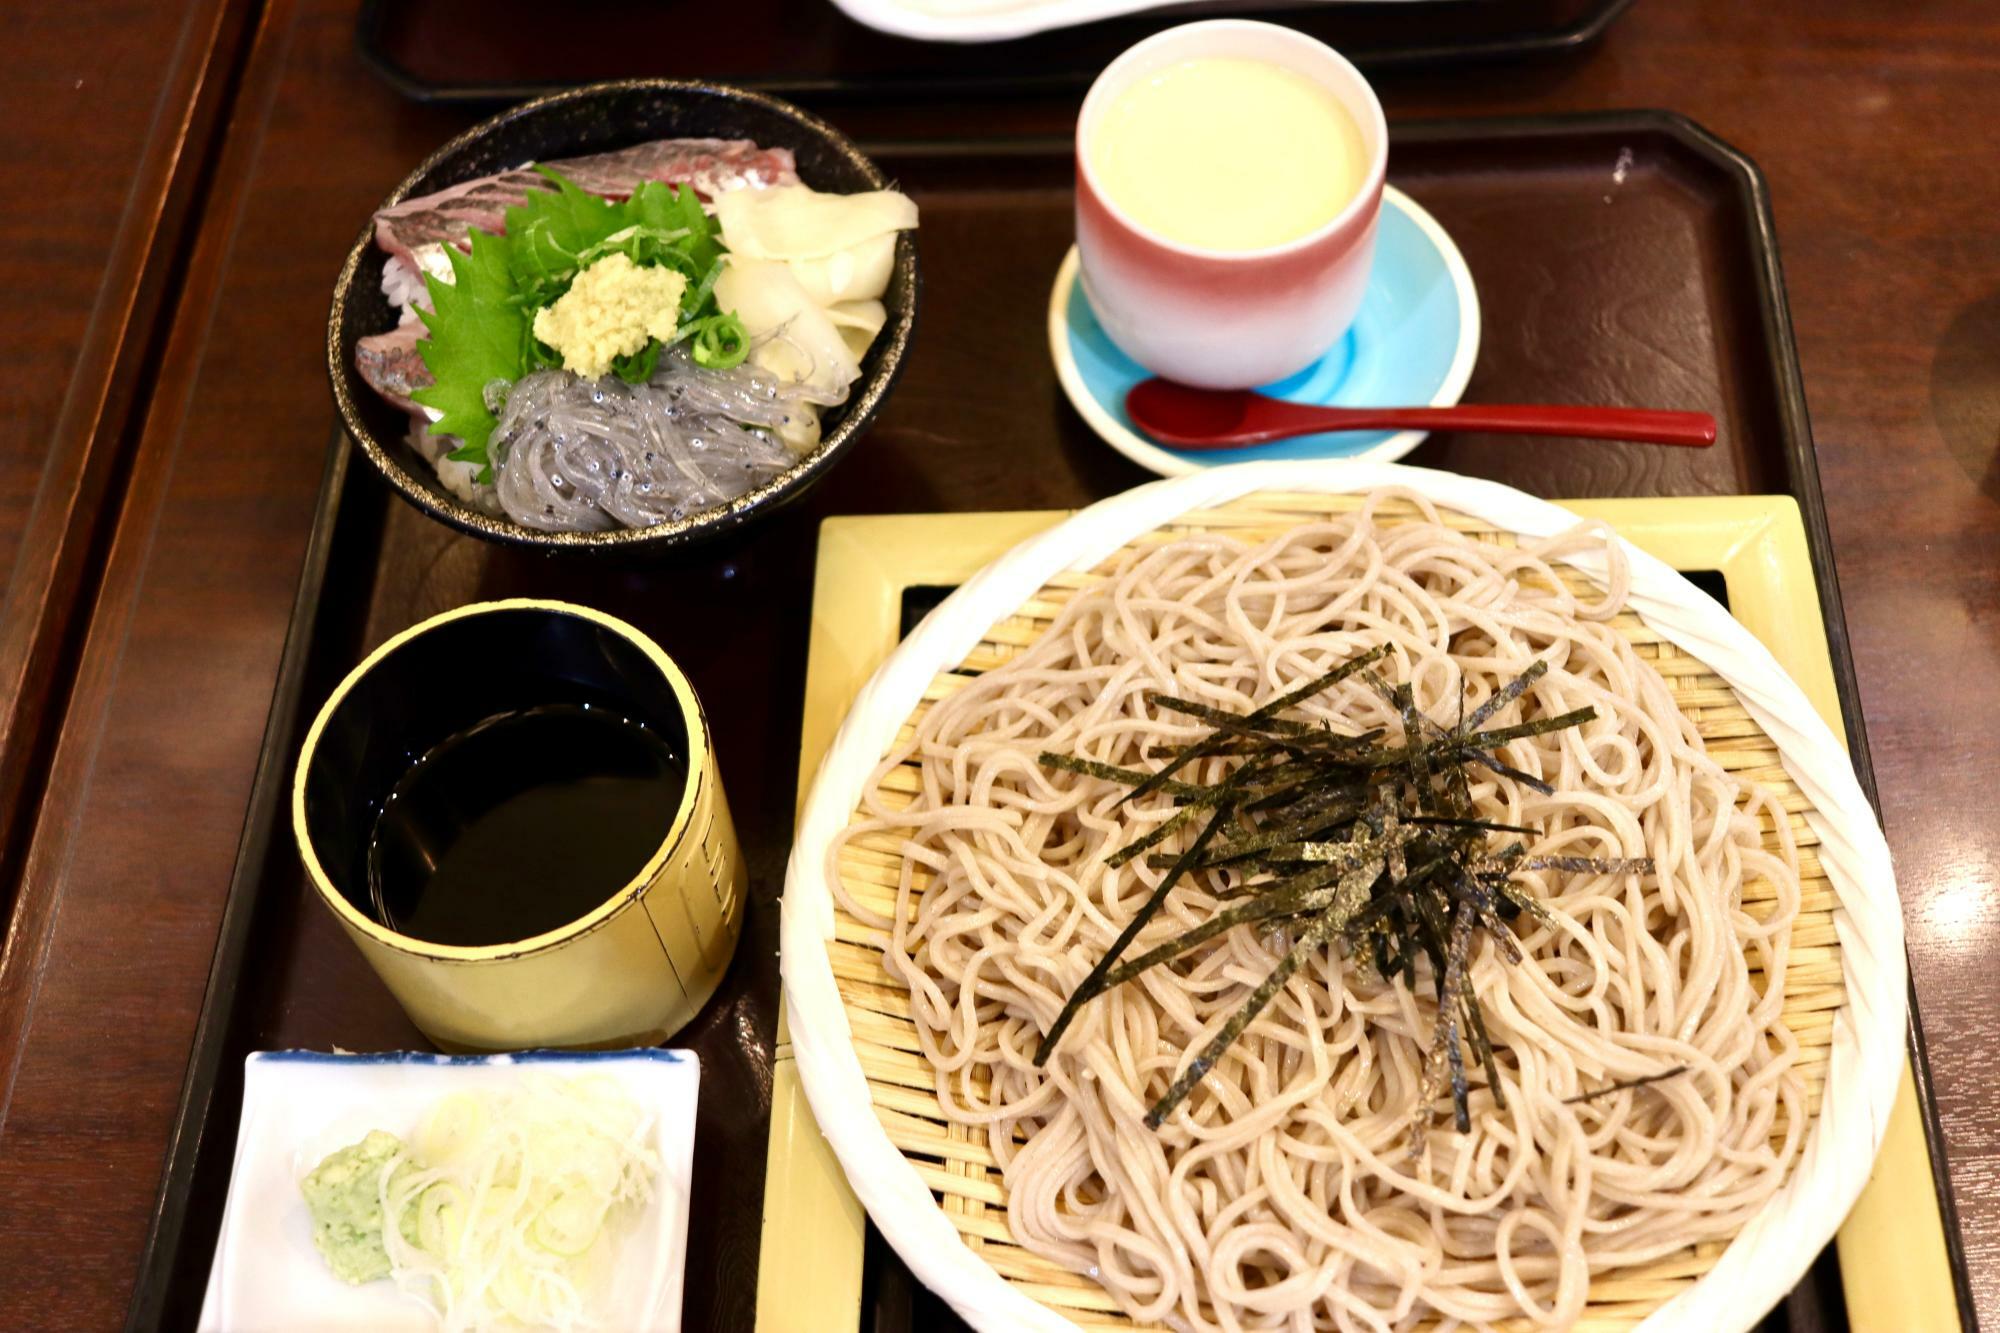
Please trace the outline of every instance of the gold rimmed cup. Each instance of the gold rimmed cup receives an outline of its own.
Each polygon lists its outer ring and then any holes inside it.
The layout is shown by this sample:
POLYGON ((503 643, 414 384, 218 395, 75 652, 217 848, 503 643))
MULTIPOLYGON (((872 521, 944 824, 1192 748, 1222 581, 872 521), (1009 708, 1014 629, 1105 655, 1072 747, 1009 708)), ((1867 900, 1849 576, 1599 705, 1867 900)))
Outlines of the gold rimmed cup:
POLYGON ((351 671, 325 702, 306 737, 296 770, 292 803, 294 836, 313 888, 419 1028, 442 1049, 462 1051, 629 1046, 662 1042, 695 1015, 722 979, 740 931, 745 874, 704 715, 683 673, 649 637, 623 621, 581 605, 519 599, 473 604, 435 616, 391 638, 351 671), (385 924, 371 889, 370 850, 378 819, 397 784, 438 747, 507 715, 544 707, 602 707, 656 734, 684 763, 686 777, 674 808, 659 811, 664 835, 641 869, 599 904, 559 926, 501 944, 450 944, 421 939, 385 924))

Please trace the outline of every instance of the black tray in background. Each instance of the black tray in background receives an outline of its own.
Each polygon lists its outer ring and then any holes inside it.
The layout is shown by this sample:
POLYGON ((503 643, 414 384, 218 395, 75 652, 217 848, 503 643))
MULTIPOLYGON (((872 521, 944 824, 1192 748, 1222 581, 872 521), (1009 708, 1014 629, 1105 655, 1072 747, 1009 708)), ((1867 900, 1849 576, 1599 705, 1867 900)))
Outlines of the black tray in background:
MULTIPOLYGON (((1073 236, 1071 144, 1042 140, 872 145, 868 151, 923 209, 926 291, 921 325, 897 392, 860 446, 810 495, 730 542, 652 565, 565 561, 493 546, 452 532, 396 500, 356 453, 335 440, 325 477, 130 1316, 131 1329, 188 1328, 198 1309, 228 1182, 247 1051, 288 1046, 382 1050, 422 1041, 304 882, 291 842, 284 800, 302 731, 325 694, 370 647, 429 614, 476 599, 525 595, 581 600, 639 625, 685 668, 713 723, 751 882, 742 945, 717 997, 678 1039, 703 1059, 685 1328, 738 1333, 752 1326, 777 996, 776 903, 790 844, 817 519, 831 514, 1074 507, 1149 478, 1090 434, 1056 387, 1042 315, 1052 277, 1073 236)), ((1872 794, 1867 747, 1764 183, 1753 163, 1684 118, 1657 112, 1392 125, 1391 177, 1457 239, 1488 315, 1468 398, 1496 401, 1643 401, 1711 410, 1723 428, 1715 449, 1684 450, 1438 435, 1408 461, 1503 481, 1542 496, 1791 493, 1801 505, 1855 768, 1872 794)), ((886 1333, 947 1328, 879 1244, 865 1272, 870 1328, 886 1333)), ((1912 1057, 1965 1327, 1974 1326, 1924 1052, 1912 1007, 1912 1057)), ((1779 1311, 1777 1329, 1835 1333, 1846 1326, 1830 1254, 1779 1311)))
POLYGON ((355 32, 360 59, 400 93, 418 102, 500 105, 565 86, 611 78, 641 76, 697 77, 810 101, 984 97, 1079 92, 1121 50, 1160 28, 1218 13, 1266 18, 1317 36, 1372 72, 1459 63, 1559 56, 1591 46, 1634 0, 1339 0, 1335 3, 1264 0, 1254 5, 1180 5, 1001 42, 967 44, 918 41, 882 33, 851 20, 828 0, 735 0, 721 24, 710 0, 583 0, 562 7, 559 23, 545 0, 363 0, 355 32))

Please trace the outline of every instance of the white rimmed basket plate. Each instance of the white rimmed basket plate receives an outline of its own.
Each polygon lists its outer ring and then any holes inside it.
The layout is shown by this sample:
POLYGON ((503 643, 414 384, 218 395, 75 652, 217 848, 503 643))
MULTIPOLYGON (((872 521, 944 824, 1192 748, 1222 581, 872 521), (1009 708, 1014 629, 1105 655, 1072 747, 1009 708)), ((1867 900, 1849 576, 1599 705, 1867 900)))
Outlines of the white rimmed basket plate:
MULTIPOLYGON (((994 622, 1008 616, 1057 573, 1091 569, 1131 539, 1188 513, 1258 491, 1353 494, 1385 486, 1406 486, 1494 528, 1539 538, 1574 524, 1568 512, 1498 484, 1384 463, 1265 463, 1236 466, 1146 486, 1090 508, 992 564, 925 620, 864 688, 831 747, 803 812, 788 875, 782 932, 786 1011, 798 1072, 818 1122, 862 1204, 915 1274, 980 1329, 1070 1329, 1070 1320, 1012 1287, 964 1243, 913 1166, 890 1141, 875 1114, 827 954, 834 914, 826 877, 826 849, 852 813, 868 775, 932 679, 961 661, 994 622)), ((1809 801, 1822 865, 1841 906, 1834 916, 1847 999, 1834 1017, 1825 1096, 1793 1176, 1707 1273, 1646 1320, 1642 1328, 1709 1330, 1748 1327, 1797 1283, 1858 1196, 1885 1131, 1903 1060, 1906 983, 1901 921, 1886 844, 1837 739, 1764 648, 1719 606, 1663 563, 1626 544, 1632 570, 1631 608, 1657 633, 1723 677, 1777 748, 1786 771, 1809 801)), ((1594 573, 1588 556, 1569 562, 1594 573)))

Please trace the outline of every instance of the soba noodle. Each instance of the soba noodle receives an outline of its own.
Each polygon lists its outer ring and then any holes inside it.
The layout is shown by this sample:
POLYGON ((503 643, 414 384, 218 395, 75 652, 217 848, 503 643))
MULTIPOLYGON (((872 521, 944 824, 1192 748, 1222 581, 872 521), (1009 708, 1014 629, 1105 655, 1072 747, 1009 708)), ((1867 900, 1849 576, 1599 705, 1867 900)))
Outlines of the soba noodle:
MULTIPOLYGON (((1450 530, 1430 508, 1406 522, 1383 518, 1380 494, 1358 512, 1253 545, 1214 531, 1123 554, 1107 580, 1077 594, 1031 647, 937 702, 879 771, 850 834, 893 828, 907 837, 893 919, 840 893, 850 913, 890 930, 886 967, 910 988, 917 1033, 947 1119, 984 1129, 1005 1177, 1009 1232, 1026 1249, 1096 1279, 1132 1319, 1195 1329, 1372 1330, 1521 1319, 1561 1327, 1581 1314, 1593 1275, 1731 1237, 1784 1180, 1806 1128, 1804 1097, 1780 1008, 1799 879, 1783 810, 1712 761, 1665 681, 1607 621, 1623 605, 1625 572, 1616 546, 1588 528, 1511 550, 1450 530), (1435 1013, 1427 964, 1414 985, 1384 982, 1337 943, 1302 968, 1157 1133, 1142 1123, 1147 1109, 1281 958, 1290 941, 1243 926, 1086 1004, 1045 1069, 1031 1062, 1037 1040, 1161 875, 1141 857, 1112 870, 1104 859, 1174 812, 1162 796, 1118 806, 1124 787, 1038 765, 1045 749, 1143 769, 1205 728, 1145 701, 1157 689, 1245 712, 1378 642, 1391 645, 1384 673, 1413 685, 1420 708, 1446 724, 1539 658, 1551 669, 1495 723, 1595 706, 1596 722, 1510 743, 1497 757, 1555 787, 1553 798, 1482 769, 1469 770, 1476 804, 1494 820, 1539 828, 1530 856, 1654 857, 1655 874, 1528 872, 1517 880, 1553 912, 1555 927, 1513 923, 1525 960, 1510 964, 1484 939, 1471 969, 1502 1075, 1504 1111, 1472 1066, 1472 1132, 1411 1133, 1435 1013), (1595 543, 1610 551, 1612 586, 1595 602, 1569 591, 1553 570, 1559 555, 1595 543), (1760 813, 1784 831, 1781 855, 1763 848, 1760 813), (1614 1084, 1686 1069, 1638 1088, 1614 1084)), ((1293 713, 1350 734, 1398 721, 1378 692, 1353 679, 1293 713)), ((1180 933, 1215 911, 1227 882, 1208 870, 1177 886, 1132 953, 1180 933)), ((1209 757, 1191 781, 1216 782, 1237 760, 1209 757)))

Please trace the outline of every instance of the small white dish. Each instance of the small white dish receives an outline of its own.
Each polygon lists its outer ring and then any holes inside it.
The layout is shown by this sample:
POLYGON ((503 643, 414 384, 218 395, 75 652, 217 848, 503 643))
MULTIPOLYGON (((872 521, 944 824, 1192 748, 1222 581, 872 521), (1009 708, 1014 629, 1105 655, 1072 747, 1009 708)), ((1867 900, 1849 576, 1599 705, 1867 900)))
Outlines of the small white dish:
MULTIPOLYGON (((1471 274, 1451 237, 1426 210, 1393 185, 1384 187, 1373 268, 1354 325, 1324 357, 1298 374, 1259 390, 1292 401, 1335 406, 1449 406, 1461 400, 1477 358, 1481 328, 1480 306, 1471 274)), ((1078 282, 1079 254, 1073 246, 1057 273, 1046 316, 1050 351, 1063 392, 1091 429, 1120 453, 1161 476, 1177 476, 1244 461, 1346 458, 1386 463, 1403 457, 1427 437, 1424 431, 1344 432, 1307 436, 1234 450, 1178 450, 1158 445, 1137 432, 1124 407, 1125 393, 1150 374, 1109 339, 1078 282)))
POLYGON ((386 1333, 435 1329, 436 1319, 387 1280, 352 1286, 330 1272, 312 1242, 312 1224, 298 1183, 323 1157, 379 1128, 407 1138, 436 1101, 452 1092, 509 1088, 528 1068, 567 1077, 585 1073, 612 1076, 654 1117, 653 1146, 661 1162, 651 1201, 624 1241, 612 1288, 603 1301, 607 1328, 666 1333, 680 1328, 699 1064, 694 1052, 648 1049, 611 1052, 532 1052, 471 1058, 413 1053, 341 1055, 304 1051, 258 1052, 246 1059, 244 1101, 227 1203, 198 1328, 205 1333, 313 1333, 358 1330, 386 1333))

